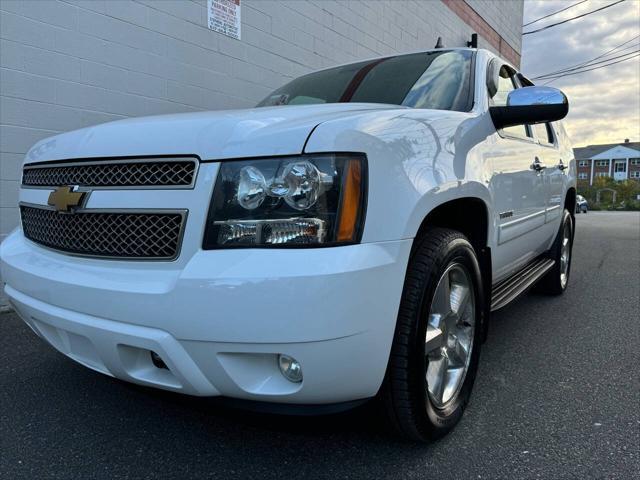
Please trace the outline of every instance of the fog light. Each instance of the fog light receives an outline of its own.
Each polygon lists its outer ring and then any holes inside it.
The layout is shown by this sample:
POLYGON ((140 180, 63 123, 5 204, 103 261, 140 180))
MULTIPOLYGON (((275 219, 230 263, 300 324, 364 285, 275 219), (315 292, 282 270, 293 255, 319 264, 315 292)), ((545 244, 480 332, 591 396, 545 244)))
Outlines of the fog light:
POLYGON ((301 382, 303 377, 300 363, 292 357, 287 355, 281 354, 278 357, 278 362, 281 373, 290 381, 294 383, 298 383, 301 382))

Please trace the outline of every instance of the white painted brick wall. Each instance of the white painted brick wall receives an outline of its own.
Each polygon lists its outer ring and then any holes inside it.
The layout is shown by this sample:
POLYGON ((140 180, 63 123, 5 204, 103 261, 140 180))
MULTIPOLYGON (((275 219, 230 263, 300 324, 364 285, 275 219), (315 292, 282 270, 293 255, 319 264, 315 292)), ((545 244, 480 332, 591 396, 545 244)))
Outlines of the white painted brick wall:
POLYGON ((467 3, 481 16, 517 51, 521 52, 522 36, 522 23, 524 2, 507 0, 466 0, 467 3))
MULTIPOLYGON (((206 26, 206 0, 139 0, 42 0, 32 1, 0 0, 0 241, 18 224, 16 205, 20 162, 27 149, 39 139, 61 132, 125 117, 200 110, 250 107, 271 91, 288 80, 314 69, 388 53, 432 48, 441 35, 446 46, 463 46, 473 31, 440 1, 336 1, 330 0, 296 1, 242 0, 242 40, 238 41, 209 30, 206 26)), ((469 1, 470 4, 519 51, 522 20, 522 1, 469 1)))

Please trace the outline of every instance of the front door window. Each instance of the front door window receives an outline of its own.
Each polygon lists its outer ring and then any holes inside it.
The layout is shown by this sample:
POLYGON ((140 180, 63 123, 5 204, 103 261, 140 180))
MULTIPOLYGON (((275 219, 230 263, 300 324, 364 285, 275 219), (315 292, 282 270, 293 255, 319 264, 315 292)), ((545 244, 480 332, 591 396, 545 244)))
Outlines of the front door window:
MULTIPOLYGON (((491 105, 500 106, 506 106, 508 94, 512 91, 518 88, 515 78, 515 72, 511 72, 507 67, 503 66, 500 71, 498 81, 498 88, 495 94, 491 100, 491 105)), ((512 136, 523 138, 531 138, 532 135, 529 129, 526 125, 517 125, 502 129, 502 132, 512 136)))

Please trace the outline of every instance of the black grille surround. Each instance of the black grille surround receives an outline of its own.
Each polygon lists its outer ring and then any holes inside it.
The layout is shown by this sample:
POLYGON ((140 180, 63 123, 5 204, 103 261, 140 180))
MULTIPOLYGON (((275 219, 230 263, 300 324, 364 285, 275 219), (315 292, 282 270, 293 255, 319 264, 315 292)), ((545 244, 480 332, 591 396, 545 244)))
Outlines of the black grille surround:
POLYGON ((101 258, 141 260, 173 260, 178 256, 180 249, 187 214, 186 210, 162 211, 136 211, 80 210, 70 214, 58 212, 50 208, 22 204, 20 210, 23 230, 25 237, 34 242, 49 248, 71 254, 101 258))
POLYGON ((197 168, 196 158, 187 158, 107 160, 69 162, 56 164, 25 165, 22 178, 22 185, 28 187, 52 187, 68 185, 74 185, 99 188, 190 188, 194 186, 197 168))

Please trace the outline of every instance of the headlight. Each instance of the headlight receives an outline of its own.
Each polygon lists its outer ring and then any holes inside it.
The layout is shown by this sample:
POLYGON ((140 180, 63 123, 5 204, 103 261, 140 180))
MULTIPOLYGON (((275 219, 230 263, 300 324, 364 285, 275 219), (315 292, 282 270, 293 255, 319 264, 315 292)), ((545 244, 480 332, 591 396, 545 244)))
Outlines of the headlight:
POLYGON ((204 249, 225 248, 229 247, 310 246, 346 244, 359 242, 362 231, 366 194, 366 161, 364 155, 354 154, 320 154, 292 157, 222 162, 220 167, 208 216, 203 245, 204 249))

